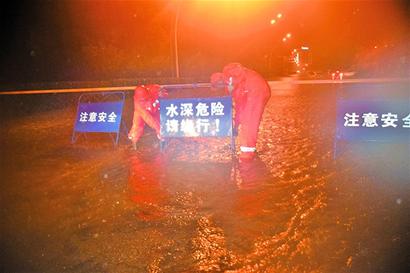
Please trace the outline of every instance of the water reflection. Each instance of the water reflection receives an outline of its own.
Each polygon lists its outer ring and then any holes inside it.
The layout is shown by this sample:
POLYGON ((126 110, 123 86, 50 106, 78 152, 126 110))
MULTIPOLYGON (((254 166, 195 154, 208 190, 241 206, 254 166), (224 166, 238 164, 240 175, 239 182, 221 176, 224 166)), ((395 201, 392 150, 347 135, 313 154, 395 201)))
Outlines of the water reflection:
POLYGON ((238 170, 238 174, 235 178, 238 189, 251 189, 262 185, 268 181, 272 179, 269 171, 265 163, 261 159, 258 155, 251 161, 244 161, 238 162, 234 161, 235 166, 238 170))
POLYGON ((136 215, 140 220, 149 221, 160 219, 165 216, 165 212, 162 208, 167 202, 169 195, 163 186, 163 174, 159 171, 163 166, 163 158, 158 154, 141 154, 136 152, 130 156, 130 169, 128 185, 131 200, 138 205, 138 211, 136 215))
POLYGON ((123 149, 106 149, 105 146, 84 144, 83 149, 66 145, 72 130, 61 114, 53 113, 54 119, 50 119, 50 113, 13 122, 5 132, 9 141, 4 142, 3 188, 1 197, 4 219, 1 229, 5 231, 2 239, 4 256, 9 261, 4 266, 5 272, 156 272, 379 272, 403 272, 408 266, 409 224, 409 148, 408 144, 349 143, 334 163, 332 157, 335 109, 334 96, 329 87, 305 86, 293 94, 274 96, 267 106, 258 141, 260 156, 255 161, 241 164, 231 162, 229 147, 211 139, 170 143, 166 158, 153 152, 154 148, 148 140, 138 151, 127 152, 123 149), (46 130, 50 128, 65 129, 61 130, 46 130), (124 201, 124 189, 128 193, 124 201))
POLYGON ((195 262, 196 272, 226 272, 225 270, 231 268, 237 264, 238 259, 227 247, 226 237, 223 229, 215 224, 210 216, 204 216, 197 220, 196 234, 192 240, 193 250, 192 257, 195 262))
POLYGON ((267 166, 261 158, 257 157, 253 162, 233 162, 233 177, 231 190, 221 189, 224 193, 219 199, 215 199, 207 214, 198 219, 196 225, 196 233, 192 241, 194 247, 193 256, 197 271, 202 272, 310 272, 315 269, 315 262, 320 256, 316 247, 326 239, 326 230, 314 226, 314 220, 326 205, 326 195, 324 191, 324 187, 329 177, 328 175, 312 178, 300 177, 294 178, 291 183, 272 176, 267 166), (221 213, 218 207, 224 209, 221 213))
POLYGON ((233 164, 236 173, 234 182, 237 190, 235 191, 233 204, 234 211, 238 216, 245 217, 258 217, 265 213, 266 209, 266 203, 269 198, 269 191, 263 188, 268 182, 272 183, 272 178, 267 167, 260 157, 257 156, 251 161, 238 162, 234 161, 233 164))

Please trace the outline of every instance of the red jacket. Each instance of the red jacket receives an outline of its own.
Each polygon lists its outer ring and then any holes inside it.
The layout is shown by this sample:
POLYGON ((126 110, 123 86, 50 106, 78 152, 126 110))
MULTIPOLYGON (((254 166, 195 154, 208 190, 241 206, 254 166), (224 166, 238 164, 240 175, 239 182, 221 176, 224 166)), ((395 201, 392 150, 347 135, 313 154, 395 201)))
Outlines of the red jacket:
POLYGON ((152 114, 156 114, 159 110, 159 99, 160 95, 164 95, 161 93, 163 93, 160 86, 155 84, 150 84, 152 85, 146 85, 138 86, 135 90, 134 101, 137 105, 137 103, 152 114))
POLYGON ((265 102, 270 98, 271 93, 269 85, 261 75, 254 71, 245 67, 238 63, 230 63, 224 67, 222 73, 218 72, 211 75, 211 83, 214 87, 222 82, 224 82, 226 91, 232 94, 233 99, 235 106, 235 127, 240 123, 244 107, 249 100, 258 101, 264 106, 265 102), (232 87, 230 91, 229 84, 232 87))
POLYGON ((144 125, 146 124, 155 130, 159 137, 160 131, 160 124, 159 101, 159 97, 168 95, 159 85, 151 84, 153 85, 147 85, 137 86, 134 93, 134 107, 133 124, 128 136, 135 143, 139 140, 144 130, 144 125))
POLYGON ((267 82, 261 75, 254 71, 245 67, 238 63, 232 63, 225 66, 223 70, 223 77, 226 84, 232 83, 233 87, 233 92, 232 94, 235 102, 240 105, 246 103, 247 99, 251 97, 260 99, 265 100, 270 97, 270 88, 267 82))

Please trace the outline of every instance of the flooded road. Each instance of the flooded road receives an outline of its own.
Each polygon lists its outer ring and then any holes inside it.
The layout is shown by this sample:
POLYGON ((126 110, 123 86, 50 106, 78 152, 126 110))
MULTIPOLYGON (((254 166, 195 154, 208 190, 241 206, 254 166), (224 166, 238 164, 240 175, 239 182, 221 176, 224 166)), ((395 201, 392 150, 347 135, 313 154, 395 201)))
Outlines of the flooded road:
MULTIPOLYGON (((263 116, 257 148, 258 156, 253 162, 243 163, 232 160, 229 148, 230 139, 198 139, 172 140, 164 153, 160 152, 154 133, 148 130, 135 152, 124 139, 115 148, 107 135, 94 135, 70 144, 76 109, 76 95, 39 96, 2 97, 1 156, 1 272, 8 272, 315 272, 408 272, 410 236, 410 152, 408 143, 383 143, 361 142, 343 144, 334 159, 337 86, 325 85, 300 85, 294 88, 274 90, 263 116), (59 101, 58 107, 52 107, 53 101, 59 101), (40 106, 44 100, 52 106, 40 106)), ((128 103, 125 109, 125 120, 129 123, 132 109, 128 103)))

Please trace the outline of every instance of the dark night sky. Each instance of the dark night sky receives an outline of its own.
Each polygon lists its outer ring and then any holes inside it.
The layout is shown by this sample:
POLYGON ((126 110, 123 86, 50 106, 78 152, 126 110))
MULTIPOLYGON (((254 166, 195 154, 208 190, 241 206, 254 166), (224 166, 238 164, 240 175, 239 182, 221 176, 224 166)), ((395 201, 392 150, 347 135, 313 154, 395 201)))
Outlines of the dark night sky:
MULTIPOLYGON (((56 81, 91 81, 146 77, 172 77, 174 72, 173 33, 177 1, 43 1, 18 1, 1 4, 1 35, 2 39, 0 81, 0 85, 56 81)), ((351 64, 357 59, 357 55, 378 46, 396 46, 409 41, 409 3, 402 1, 250 1, 195 1, 180 1, 180 14, 178 28, 178 41, 182 77, 207 77, 214 71, 219 70, 228 61, 239 61, 264 73, 266 66, 266 57, 270 55, 278 60, 296 46, 307 45, 312 49, 313 63, 318 69, 351 64), (283 12, 283 17, 274 27, 268 23, 279 12, 283 12), (291 41, 285 44, 280 40, 287 31, 293 34, 291 41)), ((279 62, 274 65, 280 67, 279 62)))

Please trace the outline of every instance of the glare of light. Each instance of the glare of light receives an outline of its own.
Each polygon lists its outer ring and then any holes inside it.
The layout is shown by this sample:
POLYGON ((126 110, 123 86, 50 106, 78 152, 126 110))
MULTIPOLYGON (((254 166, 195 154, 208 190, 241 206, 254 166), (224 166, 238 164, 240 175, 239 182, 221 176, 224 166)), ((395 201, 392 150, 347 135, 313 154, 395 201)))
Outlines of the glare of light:
POLYGON ((278 19, 282 18, 283 14, 282 16, 282 13, 278 13, 277 16, 278 19))
POLYGON ((378 48, 377 44, 375 47, 374 45, 374 49, 377 49, 378 48))
MULTIPOLYGON (((260 20, 262 14, 266 14, 266 11, 271 9, 275 5, 274 1, 260 1, 226 0, 200 0, 193 1, 173 0, 168 2, 174 2, 181 3, 181 19, 184 22, 224 39, 240 37, 247 37, 257 29, 262 29, 266 27, 266 24, 271 23, 271 19, 277 20, 273 26, 279 24, 275 14, 271 14, 266 20, 260 20), (242 31, 237 31, 238 28, 242 31)), ((203 42, 205 43, 207 35, 202 35, 203 42)), ((137 3, 141 1, 129 1, 137 3)))
POLYGON ((284 42, 288 41, 287 40, 285 36, 282 40, 284 42))
POLYGON ((274 20, 273 18, 270 22, 271 25, 275 24, 276 22, 275 18, 274 20))
POLYGON ((294 59, 294 60, 298 67, 300 64, 300 58, 299 53, 296 53, 296 55, 294 59))
POLYGON ((302 46, 301 49, 304 50, 309 50, 309 47, 305 46, 302 46))
POLYGON ((287 38, 291 38, 291 33, 287 33, 286 36, 287 38))

